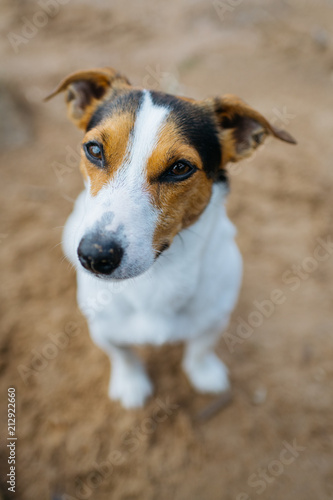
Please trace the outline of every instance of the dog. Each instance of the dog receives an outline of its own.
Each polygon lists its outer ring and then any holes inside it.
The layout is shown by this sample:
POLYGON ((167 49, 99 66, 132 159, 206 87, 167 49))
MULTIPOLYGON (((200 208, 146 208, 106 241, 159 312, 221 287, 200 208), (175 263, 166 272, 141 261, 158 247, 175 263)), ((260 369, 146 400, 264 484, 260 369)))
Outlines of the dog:
POLYGON ((214 348, 228 322, 237 300, 241 284, 242 259, 235 241, 235 229, 226 214, 225 201, 228 191, 227 164, 249 157, 269 135, 292 144, 297 143, 290 134, 273 126, 258 112, 232 94, 200 101, 131 86, 129 80, 110 67, 76 72, 64 79, 46 99, 65 91, 69 118, 84 132, 80 167, 84 180, 85 189, 79 196, 64 229, 63 238, 64 253, 77 270, 77 296, 79 307, 87 319, 92 340, 111 358, 112 372, 109 387, 109 396, 127 408, 141 407, 153 392, 153 386, 142 363, 131 347, 146 344, 160 345, 172 342, 185 342, 182 366, 192 386, 202 393, 222 393, 230 388, 227 368, 214 352, 214 348))

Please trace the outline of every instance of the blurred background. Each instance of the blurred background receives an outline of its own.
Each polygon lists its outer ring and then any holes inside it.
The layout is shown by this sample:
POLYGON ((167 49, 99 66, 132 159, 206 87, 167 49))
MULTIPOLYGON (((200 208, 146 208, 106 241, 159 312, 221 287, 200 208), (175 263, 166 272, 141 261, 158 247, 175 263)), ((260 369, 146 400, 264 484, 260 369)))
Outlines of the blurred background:
POLYGON ((333 499, 333 470, 332 257, 333 115, 333 0, 183 0, 155 1, 1 0, 0 136, 1 182, 0 221, 1 293, 0 375, 2 432, 0 439, 1 500, 7 499, 8 449, 6 445, 7 387, 14 386, 17 392, 17 499, 170 500, 247 500, 251 499, 284 500, 333 499), (200 396, 192 390, 179 367, 182 346, 166 346, 161 349, 146 348, 141 351, 156 386, 155 396, 143 410, 126 411, 106 397, 110 366, 107 357, 90 340, 87 327, 76 306, 74 272, 63 258, 60 244, 62 227, 83 184, 78 169, 81 134, 67 119, 62 95, 45 104, 41 101, 64 76, 76 70, 111 65, 126 75, 136 85, 200 98, 227 93, 236 93, 279 127, 287 129, 298 141, 297 147, 271 140, 252 159, 230 168, 231 191, 227 211, 238 229, 238 242, 245 261, 243 290, 226 335, 217 350, 229 367, 233 389, 233 401, 214 415, 210 411, 214 398, 200 396), (272 295, 281 297, 272 307, 272 295))

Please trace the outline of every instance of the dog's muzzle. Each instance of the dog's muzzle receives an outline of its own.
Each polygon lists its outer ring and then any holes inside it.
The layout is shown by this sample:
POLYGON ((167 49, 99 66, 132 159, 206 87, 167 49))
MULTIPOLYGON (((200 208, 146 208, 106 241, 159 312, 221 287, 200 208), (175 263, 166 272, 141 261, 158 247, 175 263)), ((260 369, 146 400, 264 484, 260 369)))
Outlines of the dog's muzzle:
POLYGON ((120 265, 124 252, 124 251, 117 241, 108 235, 94 233, 88 236, 84 236, 81 240, 77 251, 79 260, 84 268, 98 275, 105 275, 109 276, 120 265))

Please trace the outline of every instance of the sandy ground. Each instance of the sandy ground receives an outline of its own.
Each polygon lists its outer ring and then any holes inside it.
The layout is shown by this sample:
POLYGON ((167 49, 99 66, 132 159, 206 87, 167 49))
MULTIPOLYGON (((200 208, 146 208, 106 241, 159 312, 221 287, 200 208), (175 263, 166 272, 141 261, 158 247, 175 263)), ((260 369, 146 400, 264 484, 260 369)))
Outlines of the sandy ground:
POLYGON ((1 153, 0 246, 1 264, 1 326, 0 351, 1 425, 0 456, 2 499, 39 500, 51 499, 142 500, 324 500, 333 498, 333 481, 332 248, 326 246, 332 236, 333 72, 333 2, 329 0, 221 1, 218 7, 202 0, 83 2, 62 0, 46 18, 37 2, 1 1, 0 139, 1 153), (215 399, 198 395, 190 387, 179 367, 182 346, 142 350, 157 391, 145 409, 129 412, 107 399, 109 360, 90 340, 87 327, 76 306, 74 273, 63 257, 59 244, 63 225, 82 186, 76 151, 81 135, 66 119, 64 102, 60 97, 46 105, 40 101, 62 77, 76 69, 112 65, 130 77, 133 83, 198 97, 235 92, 299 140, 297 148, 271 140, 254 159, 230 170, 231 188, 227 211, 238 228, 238 240, 245 262, 243 289, 226 336, 217 350, 230 369, 233 389, 233 402, 210 419, 197 418, 215 399), (7 455, 6 396, 9 385, 17 388, 17 494, 6 494, 7 455), (248 331, 246 339, 237 334, 240 322, 254 321, 261 324, 248 331), (266 317, 258 315, 258 304, 273 298, 281 297, 273 308, 266 303, 266 317), (27 20, 40 26, 27 28, 27 20))

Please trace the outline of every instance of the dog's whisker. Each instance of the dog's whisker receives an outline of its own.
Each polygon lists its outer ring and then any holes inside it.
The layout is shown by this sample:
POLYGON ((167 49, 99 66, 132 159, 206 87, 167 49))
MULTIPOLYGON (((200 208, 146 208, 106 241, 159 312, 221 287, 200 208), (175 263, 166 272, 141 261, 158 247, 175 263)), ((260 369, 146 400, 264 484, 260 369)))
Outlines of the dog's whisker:
POLYGON ((54 245, 54 246, 50 248, 50 251, 52 251, 59 246, 63 245, 62 244, 62 242, 60 242, 54 245))
POLYGON ((62 198, 63 198, 67 201, 73 204, 75 203, 75 199, 74 199, 67 195, 63 193, 60 194, 62 198))

